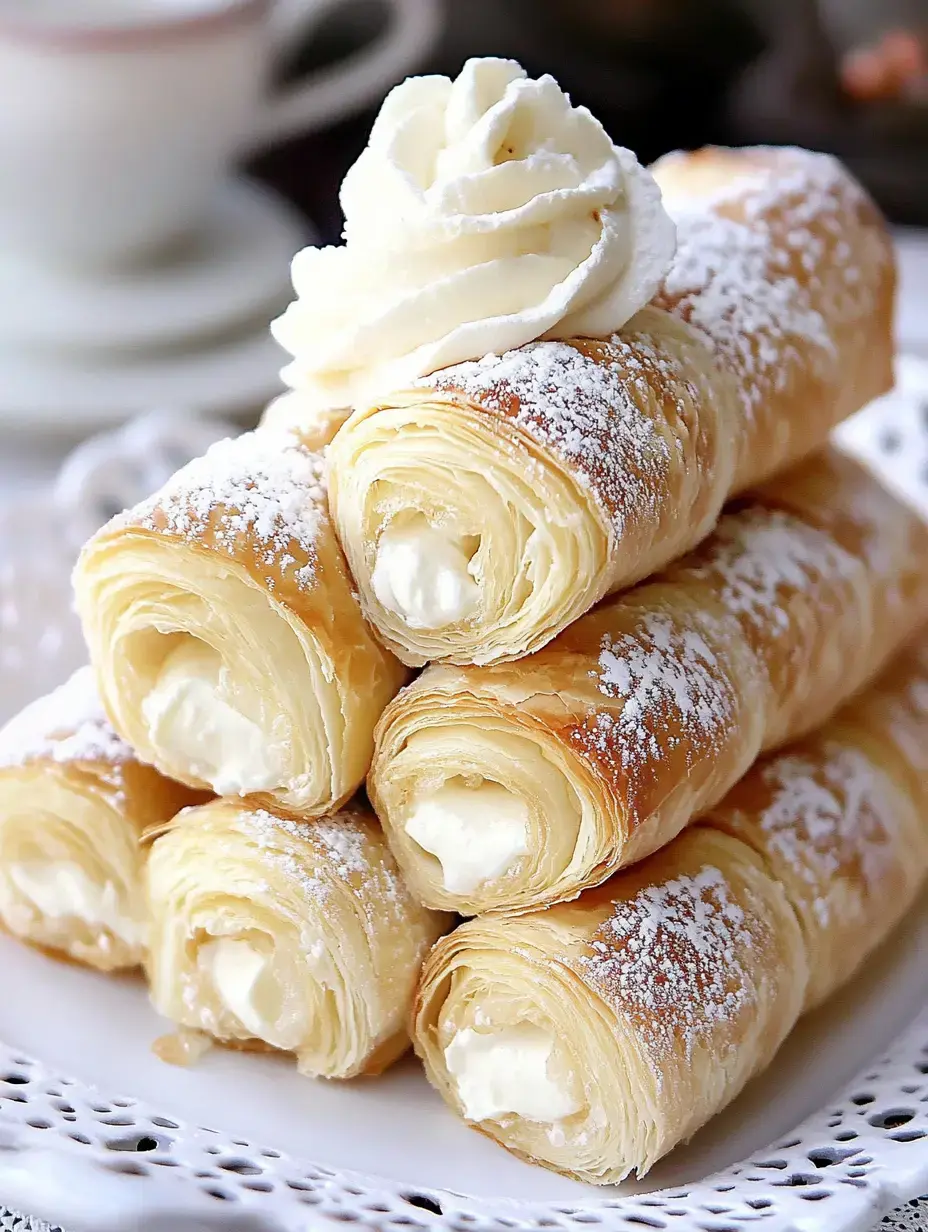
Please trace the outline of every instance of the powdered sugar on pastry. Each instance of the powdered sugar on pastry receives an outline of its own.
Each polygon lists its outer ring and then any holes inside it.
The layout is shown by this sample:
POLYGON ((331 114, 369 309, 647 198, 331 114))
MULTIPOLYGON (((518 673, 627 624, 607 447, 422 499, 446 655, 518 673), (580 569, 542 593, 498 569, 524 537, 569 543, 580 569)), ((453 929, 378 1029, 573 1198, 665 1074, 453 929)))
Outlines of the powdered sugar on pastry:
POLYGON ((617 336, 597 349, 594 356, 563 342, 543 342, 446 369, 418 385, 462 393, 488 410, 510 418, 542 447, 561 458, 571 471, 594 495, 619 538, 629 515, 643 516, 656 510, 656 503, 671 466, 670 447, 654 420, 643 414, 629 395, 630 376, 653 388, 672 387, 681 379, 670 356, 647 344, 639 334, 633 347, 617 336))
MULTIPOLYGON (((822 316, 812 305, 807 294, 790 274, 775 275, 775 263, 778 253, 769 236, 740 222, 706 213, 682 216, 677 225, 680 238, 677 256, 657 301, 668 306, 706 337, 723 366, 736 376, 744 411, 753 416, 766 397, 769 385, 780 389, 789 365, 783 362, 791 346, 796 355, 810 343, 830 355, 834 347, 822 316)), ((789 265, 785 253, 780 255, 784 266, 789 265)))
POLYGON ((330 891, 325 878, 332 875, 349 884, 372 876, 375 870, 379 881, 379 901, 398 907, 405 906, 410 900, 392 857, 386 850, 379 852, 372 864, 372 825, 350 807, 324 818, 301 822, 281 817, 259 808, 243 811, 238 816, 237 825, 270 860, 301 885, 308 898, 324 900, 330 891), (305 850, 306 846, 321 848, 319 868, 312 872, 308 871, 313 859, 305 850))
POLYGON ((632 898, 615 902, 613 913, 590 941, 592 953, 581 961, 583 975, 609 1004, 630 1017, 659 1050, 670 1050, 682 1043, 688 1055, 701 1039, 712 1034, 715 1027, 739 1015, 752 998, 753 973, 744 969, 740 953, 751 945, 752 937, 745 925, 744 911, 734 898, 719 868, 707 864, 696 874, 641 888, 632 898))
MULTIPOLYGON (((918 543, 924 533, 922 521, 913 518, 903 519, 899 513, 899 497, 883 484, 883 477, 842 457, 841 485, 848 497, 833 511, 839 519, 847 519, 860 534, 860 551, 874 575, 889 581, 900 574, 900 562, 919 555, 918 543)), ((889 602, 904 604, 906 598, 896 589, 888 593, 889 602)))
POLYGON ((621 710, 593 712, 586 726, 573 733, 577 742, 584 743, 600 757, 615 758, 625 769, 661 760, 683 738, 692 748, 694 757, 710 754, 730 729, 736 709, 736 696, 703 632, 696 628, 679 628, 668 614, 646 611, 636 633, 603 638, 595 677, 599 691, 607 698, 623 700, 621 710))
POLYGON ((231 552, 244 535, 255 539, 263 550, 259 558, 302 587, 309 588, 315 580, 316 541, 321 526, 327 517, 323 459, 289 433, 264 430, 217 442, 201 457, 184 466, 156 493, 140 505, 113 520, 111 527, 138 525, 196 540, 208 526, 218 548, 231 552))
POLYGON ((832 907, 829 888, 846 903, 839 875, 844 868, 862 893, 878 886, 894 856, 886 826, 895 804, 887 782, 862 752, 835 742, 826 742, 815 759, 799 753, 777 757, 764 766, 761 779, 772 791, 772 797, 760 817, 760 828, 767 834, 771 849, 780 855, 798 876, 819 892, 812 904, 822 927, 828 924, 832 907))
POLYGON ((928 774, 928 743, 923 736, 928 722, 928 662, 923 652, 919 657, 920 675, 914 673, 904 689, 887 698, 887 728, 907 759, 923 774, 928 774))
POLYGON ((791 617, 783 604, 783 593, 789 589, 807 593, 822 579, 828 582, 854 578, 861 573, 861 563, 829 536, 788 513, 756 507, 722 518, 702 555, 702 563, 693 569, 695 576, 709 576, 720 580, 719 598, 733 614, 746 616, 759 627, 788 629, 791 617))
MULTIPOLYGON (((702 332, 723 366, 736 377, 743 408, 753 418, 773 391, 782 390, 789 379, 792 357, 806 364, 809 344, 817 350, 817 362, 829 370, 837 362, 833 326, 863 318, 873 307, 862 296, 862 263, 886 259, 862 238, 857 256, 843 236, 842 223, 866 197, 835 159, 791 148, 776 152, 775 174, 745 174, 706 196, 667 194, 667 204, 678 230, 677 253, 656 300, 702 332)), ((661 183, 673 182, 673 155, 656 168, 661 183)), ((772 151, 760 151, 768 161, 772 151)))
POLYGON ((114 731, 105 715, 97 693, 92 668, 85 666, 77 671, 68 681, 50 694, 33 702, 0 729, 0 768, 16 766, 44 758, 59 763, 80 762, 102 762, 116 765, 134 759, 133 750, 114 731))

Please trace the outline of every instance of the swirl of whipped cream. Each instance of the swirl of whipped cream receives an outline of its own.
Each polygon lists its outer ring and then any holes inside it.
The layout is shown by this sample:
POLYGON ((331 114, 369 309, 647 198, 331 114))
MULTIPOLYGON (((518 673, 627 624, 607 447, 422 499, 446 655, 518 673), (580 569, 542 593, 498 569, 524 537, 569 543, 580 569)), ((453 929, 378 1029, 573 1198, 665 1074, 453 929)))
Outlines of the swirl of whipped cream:
POLYGON ((340 196, 345 219, 344 246, 305 249, 294 258, 292 273, 297 298, 271 328, 277 340, 294 358, 282 375, 300 397, 288 405, 302 411, 362 404, 451 364, 514 348, 542 337, 605 336, 621 327, 655 292, 672 259, 676 233, 653 179, 630 151, 615 146, 589 110, 573 106, 550 75, 531 80, 515 61, 490 58, 469 60, 455 81, 438 75, 408 79, 387 96, 363 153, 345 177, 340 196))

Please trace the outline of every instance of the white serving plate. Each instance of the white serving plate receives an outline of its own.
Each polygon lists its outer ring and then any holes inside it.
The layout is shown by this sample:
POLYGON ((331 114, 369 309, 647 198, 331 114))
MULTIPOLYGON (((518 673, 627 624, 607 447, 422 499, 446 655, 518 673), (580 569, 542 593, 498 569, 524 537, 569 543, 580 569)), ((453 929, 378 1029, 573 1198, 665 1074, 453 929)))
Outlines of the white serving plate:
MULTIPOLYGON (((287 1059, 212 1050, 192 1070, 166 1067, 151 1052, 151 1042, 169 1027, 151 1011, 139 980, 108 978, 60 964, 0 936, 0 1205, 77 1232, 196 1232, 302 1232, 350 1223, 380 1229, 433 1228, 459 1232, 522 1228, 674 1229, 678 1232, 732 1232, 753 1222, 772 1232, 865 1232, 886 1211, 928 1189, 928 899, 844 992, 800 1025, 773 1064, 730 1108, 642 1180, 601 1191, 519 1162, 453 1118, 410 1059, 380 1079, 337 1084, 299 1079, 287 1059)), ((69 464, 54 493, 0 511, 0 719, 62 677, 82 656, 68 597, 67 573, 77 540, 114 505, 146 492, 184 453, 198 452, 217 429, 174 417, 156 417, 100 440, 69 464)), ((906 361, 897 395, 870 409, 843 433, 846 443, 872 460, 909 497, 928 507, 928 363, 906 361)))

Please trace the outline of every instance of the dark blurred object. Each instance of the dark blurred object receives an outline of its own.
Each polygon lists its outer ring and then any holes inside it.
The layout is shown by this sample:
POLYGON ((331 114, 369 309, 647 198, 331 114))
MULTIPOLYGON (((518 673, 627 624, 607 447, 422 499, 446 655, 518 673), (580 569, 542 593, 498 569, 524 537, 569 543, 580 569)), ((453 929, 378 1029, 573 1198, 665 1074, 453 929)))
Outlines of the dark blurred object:
POLYGON ((859 102, 894 101, 928 103, 928 34, 922 35, 906 30, 892 30, 885 34, 875 45, 860 47, 848 53, 842 58, 840 71, 842 88, 848 96, 859 102))
MULTIPOLYGON (((576 102, 590 107, 620 144, 629 146, 648 162, 673 146, 690 146, 724 138, 720 121, 728 88, 744 64, 764 48, 755 26, 735 0, 571 0, 445 0, 443 37, 422 70, 456 75, 465 59, 478 54, 517 57, 533 76, 550 71, 576 102)), ((256 159, 251 169, 288 196, 311 216, 327 242, 337 241, 342 223, 336 197, 339 181, 364 146, 374 110, 256 159)), ((339 9, 318 31, 310 49, 292 68, 295 73, 338 59, 381 33, 382 9, 374 0, 357 0, 339 9)))
MULTIPOLYGON (((690 147, 721 137, 720 119, 728 89, 744 65, 764 48, 755 25, 736 0, 510 0, 506 3, 475 3, 467 5, 467 54, 512 54, 534 75, 551 72, 576 103, 590 107, 618 143, 634 149, 641 159, 649 162, 673 146, 690 147), (498 49, 502 37, 506 45, 502 53, 498 49), (505 17, 505 30, 500 30, 500 18, 505 17)), ((450 10, 458 15, 446 42, 460 46, 465 42, 464 24, 454 3, 450 10)), ((451 56, 442 71, 456 71, 461 57, 451 56)))
MULTIPOLYGON (((341 216, 336 193, 344 174, 365 144, 375 110, 368 110, 321 131, 291 141, 252 160, 248 169, 290 198, 315 224, 324 242, 337 242, 341 229, 341 216)), ((382 35, 388 17, 378 0, 354 0, 335 9, 316 28, 308 45, 295 54, 285 70, 285 80, 294 79, 346 58, 382 35)))
MULTIPOLYGON (((842 86, 842 63, 855 48, 878 44, 884 34, 923 9, 928 29, 928 0, 706 0, 445 0, 445 29, 439 45, 421 70, 456 75, 467 56, 492 54, 517 57, 532 75, 551 72, 577 103, 589 106, 619 144, 628 145, 648 162, 671 147, 691 148, 707 143, 793 142, 834 152, 850 164, 895 221, 928 226, 928 105, 896 97, 863 102, 842 86)), ((342 226, 336 190, 344 173, 363 147, 375 111, 370 112, 260 158, 254 169, 308 212, 328 243, 337 241, 342 226)), ((343 56, 346 50, 377 36, 382 10, 373 0, 357 0, 336 12, 311 46, 313 65, 343 56)))
MULTIPOLYGON (((863 180, 893 221, 915 225, 928 225, 928 104, 902 89, 875 90, 871 96, 854 89, 847 69, 868 46, 841 48, 838 28, 829 19, 834 10, 814 0, 770 0, 753 6, 764 26, 766 50, 743 74, 732 93, 728 116, 733 140, 804 144, 835 153, 863 180)), ((886 47, 883 6, 872 4, 869 40, 874 48, 886 47)), ((922 13, 928 30, 928 5, 921 0, 912 7, 922 13)), ((889 44, 890 57, 898 55, 899 42, 889 44)), ((867 6, 848 3, 859 12, 867 6)))

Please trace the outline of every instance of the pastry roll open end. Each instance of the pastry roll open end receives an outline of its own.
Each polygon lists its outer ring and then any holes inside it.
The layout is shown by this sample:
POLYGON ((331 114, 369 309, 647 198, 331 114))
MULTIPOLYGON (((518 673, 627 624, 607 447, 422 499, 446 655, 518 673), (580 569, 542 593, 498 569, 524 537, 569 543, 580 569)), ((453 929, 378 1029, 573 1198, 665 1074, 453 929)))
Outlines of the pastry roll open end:
POLYGON ((145 855, 140 839, 147 827, 164 822, 198 797, 142 763, 108 724, 97 696, 90 668, 83 668, 55 692, 31 704, 0 731, 0 921, 9 932, 32 944, 105 971, 138 966, 143 958, 149 928, 142 879, 145 855))
POLYGON ((630 871, 574 903, 519 917, 485 917, 468 921, 437 945, 424 966, 414 1019, 414 1041, 430 1080, 459 1114, 518 1155, 591 1183, 616 1183, 634 1169, 643 1174, 676 1143, 687 1138, 770 1058, 800 1012, 807 967, 799 928, 785 896, 750 849, 727 836, 700 829, 682 836, 655 861, 630 871))
POLYGON ((104 703, 115 726, 147 760, 177 780, 224 795, 254 795, 300 815, 320 815, 350 797, 367 772, 376 718, 404 680, 404 669, 373 637, 358 609, 348 571, 328 516, 321 459, 292 434, 267 431, 224 441, 177 473, 160 492, 104 527, 86 546, 75 572, 76 597, 104 703))
POLYGON ((698 475, 732 473, 731 439, 700 414, 701 402, 735 403, 733 392, 696 333, 667 314, 648 307, 613 339, 536 343, 514 352, 452 367, 351 417, 330 446, 330 492, 334 516, 368 616, 403 662, 415 665, 439 659, 465 663, 515 659, 538 649, 614 587, 616 555, 621 553, 623 581, 630 582, 654 568, 653 543, 658 537, 662 564, 709 531, 719 511, 716 491, 700 495, 698 475), (670 528, 656 495, 669 486, 690 505, 691 518, 670 528), (638 571, 629 563, 636 558, 647 563, 638 571))
POLYGON ((435 664, 384 712, 367 789, 410 885, 427 904, 473 916, 486 911, 525 911, 571 898, 668 841, 692 815, 700 798, 722 793, 746 769, 759 742, 760 710, 745 703, 758 675, 757 665, 738 642, 732 621, 708 595, 703 609, 691 599, 673 603, 670 588, 656 583, 640 603, 604 605, 526 663, 457 671, 435 664))
POLYGON ((218 800, 181 814, 153 846, 147 871, 152 930, 148 971, 154 1007, 181 1026, 205 1031, 220 1041, 247 1046, 264 1046, 295 1054, 301 1073, 335 1079, 379 1073, 408 1047, 408 1015, 421 963, 430 945, 448 926, 448 918, 417 905, 405 888, 374 816, 359 805, 305 825, 234 800, 218 800))

